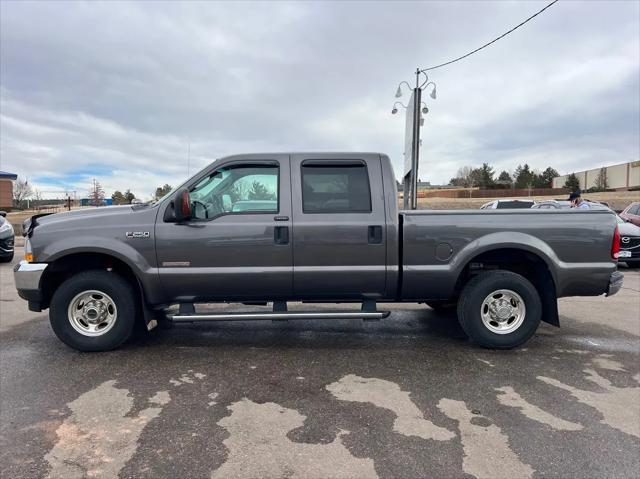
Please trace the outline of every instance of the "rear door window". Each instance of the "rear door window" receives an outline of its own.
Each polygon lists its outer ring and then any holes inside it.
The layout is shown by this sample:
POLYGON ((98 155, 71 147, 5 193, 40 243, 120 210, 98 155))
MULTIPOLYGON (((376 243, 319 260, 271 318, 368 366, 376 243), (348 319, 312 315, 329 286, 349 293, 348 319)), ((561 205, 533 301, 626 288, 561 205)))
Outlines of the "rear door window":
POLYGON ((303 213, 365 213, 372 212, 370 186, 367 168, 365 164, 333 165, 322 166, 318 165, 307 165, 303 163, 301 168, 303 213))

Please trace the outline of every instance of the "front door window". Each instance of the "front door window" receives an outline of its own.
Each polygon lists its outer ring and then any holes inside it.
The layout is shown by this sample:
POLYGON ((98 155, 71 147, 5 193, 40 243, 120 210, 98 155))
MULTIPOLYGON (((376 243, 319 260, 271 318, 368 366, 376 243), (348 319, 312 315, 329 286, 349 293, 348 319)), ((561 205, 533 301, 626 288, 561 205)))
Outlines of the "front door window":
POLYGON ((191 190, 190 195, 192 205, 193 219, 200 220, 210 219, 225 214, 268 213, 278 213, 278 198, 279 168, 275 165, 245 165, 231 165, 218 170, 202 180, 191 190))

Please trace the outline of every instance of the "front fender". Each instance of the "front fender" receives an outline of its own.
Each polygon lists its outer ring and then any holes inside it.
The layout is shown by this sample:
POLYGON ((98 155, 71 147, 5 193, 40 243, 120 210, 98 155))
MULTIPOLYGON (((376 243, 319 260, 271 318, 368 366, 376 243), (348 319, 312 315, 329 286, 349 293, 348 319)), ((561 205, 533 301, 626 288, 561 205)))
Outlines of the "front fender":
MULTIPOLYGON (((148 239, 134 239, 131 244, 110 238, 82 235, 46 243, 38 253, 36 258, 37 262, 51 263, 64 257, 81 253, 95 253, 111 256, 125 263, 132 271, 140 283, 143 294, 147 303, 152 304, 162 303, 162 297, 159 282, 158 269, 155 264, 151 264, 147 257, 133 246, 134 242, 149 241, 148 239)), ((148 246, 155 259, 153 242, 148 246)))

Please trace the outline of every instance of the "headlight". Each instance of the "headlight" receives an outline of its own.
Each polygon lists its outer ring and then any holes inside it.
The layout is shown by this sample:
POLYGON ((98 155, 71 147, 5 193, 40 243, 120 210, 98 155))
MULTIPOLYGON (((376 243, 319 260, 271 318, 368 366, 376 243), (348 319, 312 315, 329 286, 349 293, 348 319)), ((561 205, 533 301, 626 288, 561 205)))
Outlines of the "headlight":
POLYGON ((13 228, 11 224, 7 221, 5 221, 0 227, 0 233, 3 233, 9 231, 12 233, 13 233, 13 228))

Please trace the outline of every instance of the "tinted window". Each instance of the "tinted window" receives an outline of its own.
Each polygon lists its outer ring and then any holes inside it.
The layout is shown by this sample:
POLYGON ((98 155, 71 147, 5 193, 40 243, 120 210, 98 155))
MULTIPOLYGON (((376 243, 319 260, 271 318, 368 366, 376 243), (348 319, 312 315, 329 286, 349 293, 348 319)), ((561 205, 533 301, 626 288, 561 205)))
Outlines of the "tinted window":
POLYGON ((269 165, 248 165, 234 165, 220 169, 202 180, 190 191, 193 215, 194 219, 207 219, 221 214, 238 213, 278 213, 278 187, 279 167, 269 165))
POLYGON ((366 165, 324 166, 308 166, 302 165, 302 189, 303 211, 309 213, 371 212, 371 199, 368 174, 366 165))
POLYGON ((497 203, 497 209, 530 209, 534 202, 520 201, 502 201, 497 203))
POLYGON ((640 203, 629 208, 627 214, 638 215, 639 215, 640 211, 640 203))

